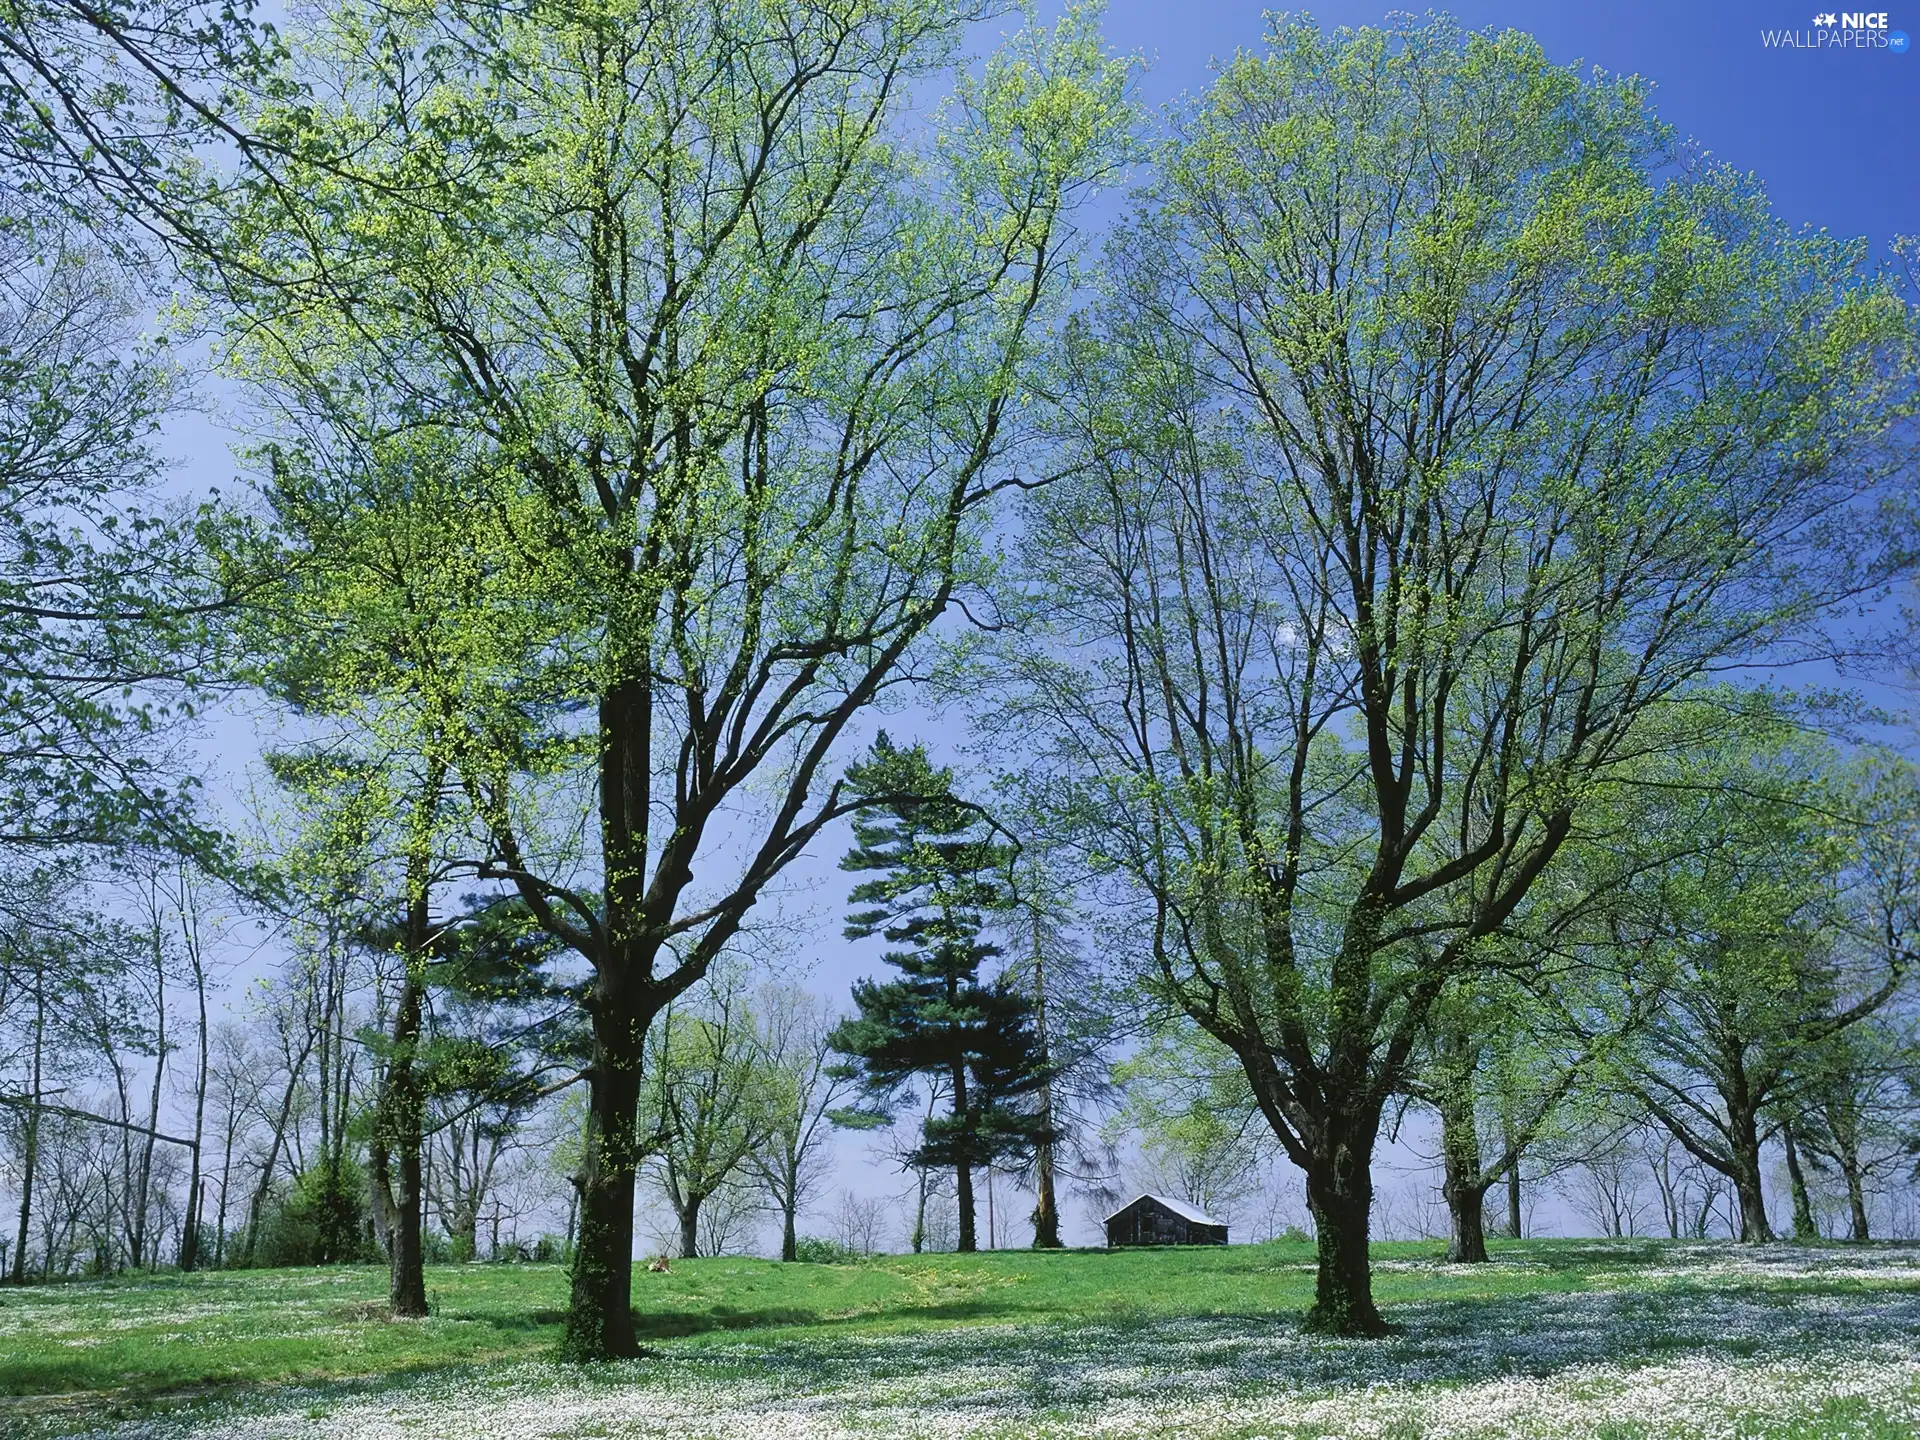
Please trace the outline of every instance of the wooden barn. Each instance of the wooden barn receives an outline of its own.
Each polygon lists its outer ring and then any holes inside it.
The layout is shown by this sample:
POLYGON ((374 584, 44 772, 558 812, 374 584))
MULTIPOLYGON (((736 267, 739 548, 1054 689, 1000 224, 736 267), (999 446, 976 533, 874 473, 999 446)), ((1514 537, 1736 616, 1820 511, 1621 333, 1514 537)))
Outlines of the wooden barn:
POLYGON ((1105 1219, 1108 1247, 1151 1245, 1224 1245, 1228 1243, 1228 1228, 1225 1224, 1180 1201, 1153 1194, 1142 1194, 1105 1219))

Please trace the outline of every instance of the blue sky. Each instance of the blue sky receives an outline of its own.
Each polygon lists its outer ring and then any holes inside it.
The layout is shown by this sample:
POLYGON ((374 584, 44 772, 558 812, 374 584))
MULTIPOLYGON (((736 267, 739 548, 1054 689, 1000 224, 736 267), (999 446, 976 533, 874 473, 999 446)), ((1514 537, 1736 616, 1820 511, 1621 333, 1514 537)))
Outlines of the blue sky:
MULTIPOLYGON (((1522 28, 1537 36, 1555 62, 1643 75, 1656 83, 1655 106, 1663 119, 1728 163, 1761 176, 1784 220, 1870 238, 1878 248, 1894 234, 1920 232, 1920 45, 1906 50, 1769 50, 1761 42, 1762 29, 1810 30, 1814 0, 1506 0, 1465 0, 1443 8, 1468 27, 1522 28)), ((1263 6, 1244 0, 1111 0, 1106 26, 1112 45, 1150 58, 1142 93, 1156 105, 1205 86, 1212 61, 1262 44, 1263 6)), ((1304 7, 1321 26, 1380 24, 1393 7, 1375 0, 1304 7)), ((1873 0, 1886 5, 1887 27, 1920 38, 1920 0, 1873 0)))

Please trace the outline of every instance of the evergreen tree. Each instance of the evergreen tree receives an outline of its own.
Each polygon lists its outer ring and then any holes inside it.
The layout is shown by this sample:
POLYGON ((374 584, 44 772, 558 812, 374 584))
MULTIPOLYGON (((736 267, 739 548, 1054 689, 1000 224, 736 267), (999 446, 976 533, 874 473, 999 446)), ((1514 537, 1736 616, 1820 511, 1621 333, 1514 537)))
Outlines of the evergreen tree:
POLYGON ((866 1107, 838 1113, 843 1123, 876 1124, 890 1117, 894 1099, 920 1079, 945 1086, 950 1109, 928 1117, 907 1163, 955 1171, 961 1252, 977 1248, 972 1170, 982 1164, 1026 1165, 1050 1138, 1047 1116, 1035 1099, 1049 1077, 1031 995, 1002 976, 984 981, 981 967, 1002 953, 981 937, 989 913, 1007 902, 1002 876, 1010 854, 978 810, 953 796, 950 770, 932 767, 920 745, 901 750, 883 732, 867 760, 849 769, 849 786, 876 802, 854 824, 856 844, 841 861, 842 869, 872 875, 854 888, 845 935, 854 941, 879 936, 891 947, 883 956, 901 978, 857 983, 852 993, 858 1013, 837 1027, 830 1041, 866 1094, 866 1107))

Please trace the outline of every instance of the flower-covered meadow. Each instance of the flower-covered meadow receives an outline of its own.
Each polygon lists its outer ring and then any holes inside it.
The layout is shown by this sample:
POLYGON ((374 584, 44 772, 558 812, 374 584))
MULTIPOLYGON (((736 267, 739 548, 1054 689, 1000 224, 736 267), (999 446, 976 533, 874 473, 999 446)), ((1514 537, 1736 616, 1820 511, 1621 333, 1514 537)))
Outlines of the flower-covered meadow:
MULTIPOLYGON (((1075 1317, 955 1323, 937 1304, 911 1324, 892 1314, 664 1339, 644 1361, 580 1371, 537 1358, 149 1398, 121 1413, 57 1396, 0 1413, 0 1432, 123 1440, 402 1440, 558 1440, 562 1437, 656 1437, 660 1440, 947 1440, 1362 1437, 1401 1440, 1502 1436, 1714 1440, 1920 1436, 1920 1248, 1822 1249, 1567 1244, 1513 1248, 1464 1290, 1459 1268, 1410 1257, 1385 1262, 1406 1298, 1390 1310, 1402 1332, 1379 1343, 1307 1336, 1293 1311, 1179 1313, 1114 1305, 1075 1317)), ((327 1278, 286 1273, 288 1328, 327 1278)), ((185 1347, 218 1306, 183 1307, 167 1343, 185 1347)), ((112 1305, 75 1289, 72 1304, 112 1336, 112 1305)), ((18 1306, 0 1309, 0 1345, 23 1336, 18 1306)), ((819 1267, 791 1267, 792 1282, 848 1283, 819 1267)), ((1164 1267, 1199 1258, 1188 1252, 1151 1257, 1164 1267)))

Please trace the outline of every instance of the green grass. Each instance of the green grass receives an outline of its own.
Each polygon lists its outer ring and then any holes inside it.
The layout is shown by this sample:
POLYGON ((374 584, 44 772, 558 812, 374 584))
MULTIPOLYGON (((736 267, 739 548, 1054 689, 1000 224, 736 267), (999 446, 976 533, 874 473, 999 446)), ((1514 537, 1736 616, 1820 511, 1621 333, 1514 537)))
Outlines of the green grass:
MULTIPOLYGON (((429 1266, 430 1319, 396 1323, 383 1318, 386 1271, 375 1267, 167 1274, 0 1291, 0 1394, 13 1396, 100 1391, 137 1395, 195 1386, 385 1374, 462 1363, 539 1357, 559 1340, 567 1281, 557 1266, 429 1266)), ((1279 1244, 1172 1250, 1025 1252, 885 1257, 854 1265, 789 1265, 739 1257, 676 1262, 665 1275, 635 1267, 636 1328, 647 1343, 755 1329, 777 1340, 799 1333, 889 1333, 949 1324, 1079 1319, 1142 1320, 1168 1316, 1281 1315, 1305 1309, 1314 1289, 1311 1244, 1279 1244)), ((1530 1267, 1392 1267, 1441 1257, 1440 1246, 1421 1244, 1379 1244, 1376 1297, 1384 1306, 1412 1300, 1461 1299, 1584 1288, 1611 1264, 1534 1243, 1525 1247, 1530 1267)))
MULTIPOLYGON (((1074 1434, 1084 1416, 1119 1403, 1145 1414, 1185 1393, 1183 1414, 1219 1409, 1194 1435, 1310 1435, 1328 1395, 1400 1396, 1412 1410, 1383 1416, 1377 1434, 1554 1434, 1553 1430, 1475 1429, 1458 1418, 1517 1374, 1592 1412, 1595 1440, 1690 1433, 1662 1412, 1630 1413, 1605 1398, 1638 1374, 1676 1375, 1696 1425, 1704 1363, 1732 1397, 1764 1380, 1786 1397, 1740 1424, 1739 1435, 1795 1440, 1831 1435, 1876 1440, 1919 1433, 1890 1403, 1907 1372, 1888 1370, 1865 1397, 1827 1379, 1864 1346, 1911 1354, 1920 1343, 1920 1251, 1748 1252, 1657 1243, 1530 1242, 1497 1247, 1493 1266, 1446 1266, 1436 1245, 1377 1245, 1376 1298, 1407 1331, 1386 1345, 1315 1341, 1298 1331, 1314 1283, 1311 1245, 892 1257, 842 1267, 727 1258, 676 1263, 667 1275, 635 1269, 636 1321, 657 1359, 605 1373, 623 1386, 653 1387, 655 1405, 703 1395, 697 1413, 749 1415, 769 1405, 799 1405, 809 1424, 830 1410, 857 1434, 865 1416, 947 1417, 932 1434, 1000 1435, 994 1415, 1018 1413, 1004 1434, 1074 1434), (1237 1395, 1268 1407, 1253 1429, 1239 1429, 1237 1395)), ((558 1339, 567 1283, 559 1267, 462 1265, 429 1269, 430 1318, 406 1323, 383 1318, 385 1272, 375 1267, 148 1276, 0 1292, 0 1435, 56 1432, 177 1409, 185 1434, 226 1435, 233 1414, 325 1419, 338 1407, 415 1406, 444 1391, 462 1415, 501 1405, 567 1410, 567 1428, 527 1433, 683 1434, 600 1416, 604 1383, 547 1363, 558 1339)))

